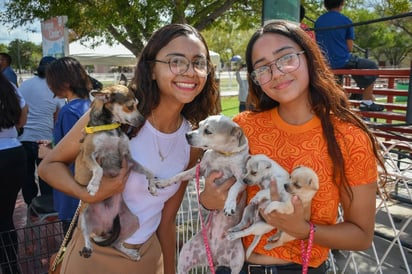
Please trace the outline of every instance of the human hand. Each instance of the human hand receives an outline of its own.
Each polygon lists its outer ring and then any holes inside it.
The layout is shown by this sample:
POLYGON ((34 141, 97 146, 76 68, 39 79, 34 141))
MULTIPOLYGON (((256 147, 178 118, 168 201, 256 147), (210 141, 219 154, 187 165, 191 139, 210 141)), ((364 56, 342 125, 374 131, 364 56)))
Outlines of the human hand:
MULTIPOLYGON (((304 209, 302 202, 297 195, 291 197, 294 209, 293 213, 289 214, 284 214, 280 213, 276 210, 269 213, 265 214, 264 209, 258 209, 261 215, 265 222, 280 230, 285 232, 290 235, 298 239, 307 239, 309 234, 310 227, 309 223, 305 219, 304 209)), ((271 198, 273 195, 272 190, 277 189, 271 187, 271 198)))
POLYGON ((42 159, 46 157, 49 152, 51 151, 52 147, 52 142, 49 140, 38 140, 37 143, 39 144, 38 149, 38 158, 42 159))
POLYGON ((210 210, 219 209, 223 209, 230 187, 235 183, 236 179, 233 177, 227 180, 221 185, 216 185, 215 180, 222 177, 223 173, 219 171, 213 171, 205 180, 205 185, 204 189, 200 194, 200 203, 206 208, 210 210))

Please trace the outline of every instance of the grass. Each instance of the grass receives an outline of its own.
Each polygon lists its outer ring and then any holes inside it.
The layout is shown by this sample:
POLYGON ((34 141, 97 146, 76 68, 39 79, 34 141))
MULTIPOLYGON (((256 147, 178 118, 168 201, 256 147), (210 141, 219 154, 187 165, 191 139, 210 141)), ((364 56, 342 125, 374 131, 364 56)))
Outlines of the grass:
POLYGON ((224 96, 226 97, 221 97, 221 99, 222 113, 227 116, 232 117, 237 114, 239 113, 239 104, 238 97, 236 96, 224 96))

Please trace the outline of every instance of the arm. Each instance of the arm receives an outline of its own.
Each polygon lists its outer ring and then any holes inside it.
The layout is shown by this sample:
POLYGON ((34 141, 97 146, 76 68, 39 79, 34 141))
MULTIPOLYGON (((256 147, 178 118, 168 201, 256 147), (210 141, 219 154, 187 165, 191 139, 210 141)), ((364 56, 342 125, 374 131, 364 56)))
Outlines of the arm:
POLYGON ((162 218, 159 226, 157 230, 157 235, 162 249, 164 265, 164 274, 175 274, 176 250, 176 216, 182 201, 187 185, 187 181, 181 183, 180 187, 176 193, 166 202, 162 212, 162 218))
POLYGON ((126 181, 129 170, 126 166, 126 161, 124 161, 124 168, 122 168, 120 173, 117 177, 111 178, 103 177, 99 190, 95 196, 90 196, 87 191, 86 187, 82 186, 75 181, 73 175, 67 166, 76 160, 75 159, 80 150, 80 141, 83 136, 82 130, 87 123, 89 118, 89 112, 87 112, 73 127, 67 134, 45 157, 41 162, 38 172, 40 177, 53 187, 67 194, 80 199, 88 203, 97 202, 111 196, 115 193, 119 193, 123 191, 124 185, 126 181))
MULTIPOLYGON (((184 180, 181 184, 177 192, 166 202, 162 211, 162 216, 161 221, 157 230, 157 235, 162 249, 164 265, 164 274, 175 274, 176 256, 176 216, 179 209, 185 193, 188 182, 184 180)), ((188 166, 186 170, 191 168, 195 166, 199 158, 202 154, 202 150, 195 148, 191 148, 191 153, 189 162, 188 166)))
POLYGON ((16 123, 16 128, 20 129, 21 128, 25 126, 23 125, 25 125, 27 121, 27 117, 29 109, 27 104, 22 108, 20 117, 18 123, 17 125, 16 123))
MULTIPOLYGON (((376 183, 366 184, 352 187, 353 195, 352 202, 342 189, 341 192, 342 198, 341 200, 344 212, 344 222, 332 225, 324 225, 316 224, 316 230, 314 239, 316 243, 333 249, 354 250, 364 250, 370 247, 374 233, 376 198, 376 183)), ((301 201, 294 195, 293 200, 295 210, 293 214, 282 214, 275 212, 265 215, 261 209, 262 217, 270 224, 299 239, 307 239, 309 234, 310 227, 304 216, 305 216, 301 201)))
POLYGON ((353 40, 349 39, 347 39, 346 42, 349 52, 352 52, 353 50, 353 40))

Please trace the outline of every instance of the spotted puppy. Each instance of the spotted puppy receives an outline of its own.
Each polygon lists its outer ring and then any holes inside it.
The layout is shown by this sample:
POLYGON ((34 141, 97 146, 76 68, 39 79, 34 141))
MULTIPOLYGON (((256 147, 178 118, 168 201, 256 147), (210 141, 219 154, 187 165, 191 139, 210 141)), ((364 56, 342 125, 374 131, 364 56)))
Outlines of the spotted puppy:
MULTIPOLYGON (((277 163, 263 154, 259 154, 250 157, 247 163, 247 173, 244 180, 249 184, 258 184, 261 190, 254 196, 244 210, 241 222, 237 225, 229 229, 229 232, 226 237, 230 240, 235 240, 248 235, 256 235, 253 241, 246 251, 246 259, 249 257, 260 240, 262 235, 274 229, 274 227, 266 223, 260 216, 258 210, 260 208, 265 208, 265 213, 269 213, 275 210, 284 214, 292 214, 294 209, 291 199, 292 195, 296 195, 301 199, 306 212, 310 212, 310 205, 312 199, 319 187, 318 178, 315 172, 311 169, 307 167, 301 166, 296 167, 289 176, 288 172, 277 163), (279 198, 279 200, 271 201, 270 184, 273 180, 276 182, 279 198)), ((288 234, 278 231, 270 240, 266 245, 265 249, 269 250, 281 245, 286 242, 293 240, 294 238, 288 234)))
MULTIPOLYGON (((146 175, 148 179, 154 178, 151 172, 132 159, 129 150, 129 140, 126 134, 121 130, 120 125, 125 124, 135 127, 140 126, 145 120, 137 109, 137 101, 133 93, 126 86, 116 85, 92 93, 94 100, 91 107, 89 123, 85 128, 85 136, 81 144, 80 151, 75 162, 75 180, 79 183, 86 186, 90 195, 95 195, 99 188, 102 176, 113 177, 118 175, 122 166, 122 162, 125 158, 135 171, 146 175)), ((85 240, 85 247, 80 251, 80 255, 87 258, 91 256, 92 252, 91 237, 96 244, 103 246, 112 246, 128 255, 132 260, 140 260, 140 255, 137 250, 124 247, 123 241, 133 234, 139 227, 138 217, 131 213, 124 201, 121 194, 116 194, 106 200, 96 203, 84 205, 79 215, 79 224, 85 240)))
MULTIPOLYGON (((239 273, 242 267, 244 259, 244 253, 242 243, 240 239, 236 241, 225 241, 224 237, 228 228, 232 227, 240 221, 241 216, 245 203, 245 194, 237 205, 237 198, 239 193, 244 193, 246 186, 243 181, 246 160, 249 155, 249 151, 248 142, 241 128, 228 117, 220 115, 214 115, 200 122, 198 129, 187 133, 186 136, 188 142, 191 146, 206 149, 206 151, 200 163, 200 175, 207 177, 211 171, 223 171, 223 176, 214 182, 217 184, 221 184, 233 175, 236 179, 235 184, 230 188, 226 202, 223 210, 210 212, 207 219, 207 237, 215 266, 227 266, 231 268, 232 273, 239 273)), ((187 273, 193 266, 208 266, 207 255, 201 230, 184 244, 180 252, 178 263, 178 274, 187 273)), ((196 177, 196 166, 175 176, 167 179, 157 180, 155 184, 158 188, 162 188, 179 181, 188 180, 192 179, 196 177)))

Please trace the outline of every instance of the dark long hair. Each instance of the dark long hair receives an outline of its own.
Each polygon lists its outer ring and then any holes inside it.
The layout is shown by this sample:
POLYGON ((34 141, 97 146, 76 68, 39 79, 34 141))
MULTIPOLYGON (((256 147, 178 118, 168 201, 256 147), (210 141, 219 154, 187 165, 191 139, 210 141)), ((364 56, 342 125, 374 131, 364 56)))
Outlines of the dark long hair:
POLYGON ((15 88, 4 75, 0 72, 0 130, 12 127, 17 124, 20 118, 22 110, 21 111, 20 105, 19 98, 15 88))
POLYGON ((152 79, 152 72, 153 64, 151 61, 155 59, 158 52, 174 39, 181 36, 195 35, 203 43, 207 51, 206 56, 211 68, 204 87, 199 95, 191 102, 185 105, 182 111, 183 116, 196 128, 199 122, 204 119, 209 115, 218 113, 219 94, 214 75, 214 69, 210 57, 208 48, 205 40, 201 34, 196 29, 189 25, 185 24, 169 24, 155 31, 142 51, 135 70, 135 74, 130 87, 134 91, 135 95, 139 101, 139 110, 145 117, 149 116, 152 110, 158 106, 160 98, 159 90, 156 81, 152 79))
MULTIPOLYGON (((328 152, 333 163, 333 169, 335 182, 342 181, 345 189, 351 198, 353 195, 348 183, 345 173, 345 166, 342 152, 336 138, 331 114, 341 120, 352 124, 363 130, 368 136, 373 146, 373 152, 380 166, 385 170, 384 164, 381 156, 379 152, 379 145, 375 138, 368 128, 359 117, 350 110, 349 102, 342 87, 335 80, 334 75, 328 66, 325 58, 314 40, 309 37, 299 26, 283 21, 277 21, 268 24, 254 33, 248 44, 246 52, 246 62, 249 75, 253 71, 252 56, 253 47, 256 41, 264 34, 268 33, 281 35, 290 39, 300 46, 304 51, 308 61, 309 85, 309 100, 313 111, 321 121, 323 132, 327 142, 328 152)), ((275 107, 280 104, 265 94, 260 86, 255 84, 249 77, 249 96, 256 112, 264 111, 275 107)))
POLYGON ((57 96, 61 96, 63 91, 68 88, 75 94, 80 98, 85 99, 89 97, 89 93, 92 89, 92 85, 90 80, 85 70, 79 62, 75 58, 69 57, 62 57, 48 65, 46 69, 46 79, 49 86, 53 93, 57 96))

